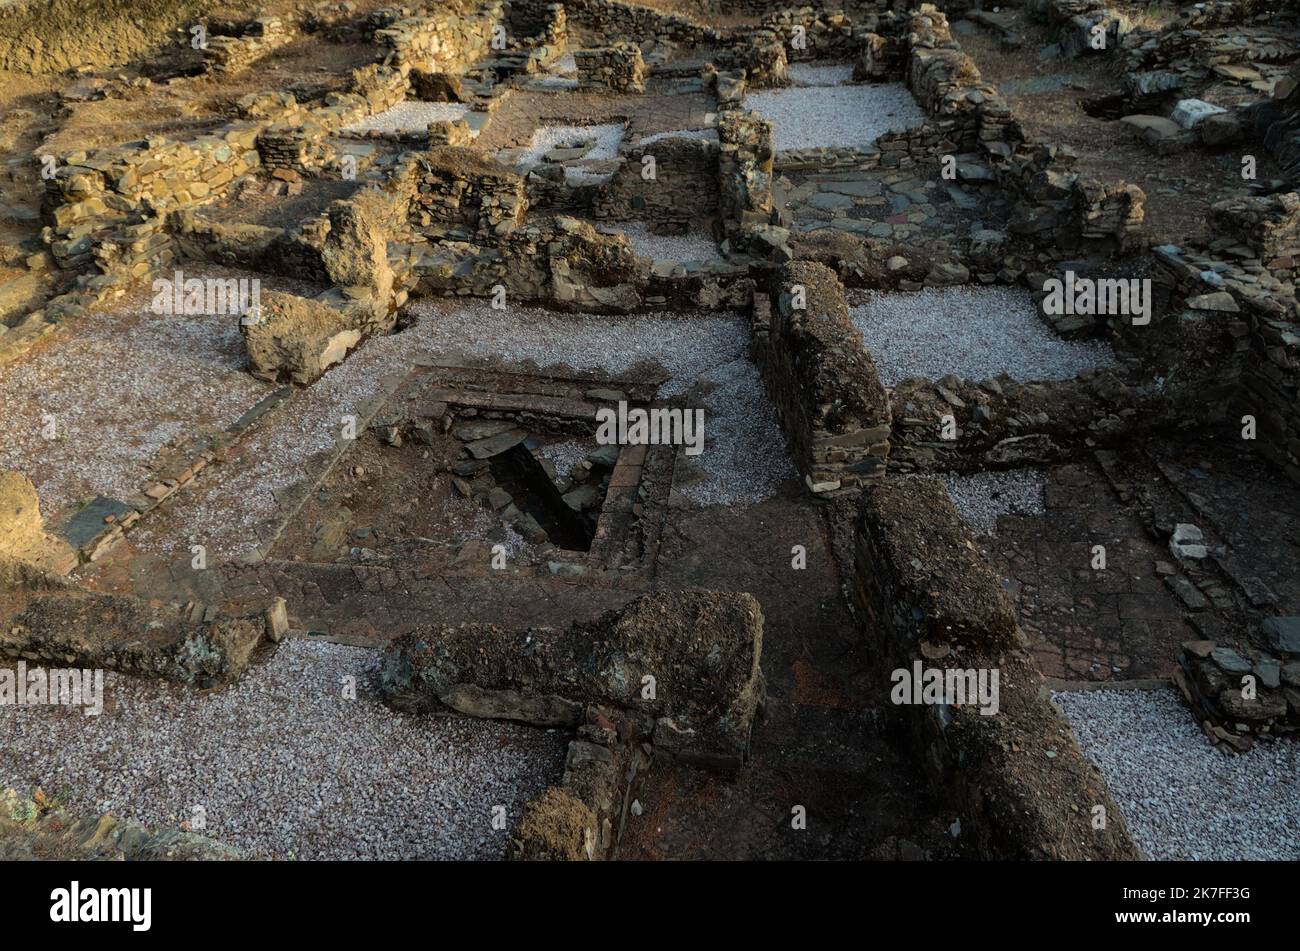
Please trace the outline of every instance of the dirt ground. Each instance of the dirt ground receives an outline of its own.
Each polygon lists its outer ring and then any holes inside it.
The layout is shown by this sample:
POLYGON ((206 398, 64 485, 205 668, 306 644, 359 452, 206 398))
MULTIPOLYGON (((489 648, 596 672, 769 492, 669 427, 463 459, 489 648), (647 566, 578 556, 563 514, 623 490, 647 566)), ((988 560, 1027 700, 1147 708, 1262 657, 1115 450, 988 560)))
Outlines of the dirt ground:
MULTIPOLYGON (((1145 233, 1156 243, 1181 243, 1206 234, 1205 211, 1215 202, 1243 193, 1240 152, 1230 150, 1215 155, 1199 148, 1162 157, 1149 149, 1136 133, 1116 121, 1094 118, 1083 109, 1082 101, 1119 92, 1119 75, 1113 58, 1104 56, 1071 60, 1041 58, 1037 50, 1052 40, 1045 27, 1028 21, 1023 10, 1007 11, 1017 19, 1023 39, 1023 49, 1004 51, 997 36, 987 29, 963 30, 958 38, 964 51, 973 58, 985 80, 997 85, 1026 131, 1035 140, 1068 146, 1078 154, 1077 170, 1105 182, 1126 181, 1141 187, 1147 196, 1145 233)), ((1257 155, 1257 180, 1273 179, 1279 173, 1265 154, 1257 155)))

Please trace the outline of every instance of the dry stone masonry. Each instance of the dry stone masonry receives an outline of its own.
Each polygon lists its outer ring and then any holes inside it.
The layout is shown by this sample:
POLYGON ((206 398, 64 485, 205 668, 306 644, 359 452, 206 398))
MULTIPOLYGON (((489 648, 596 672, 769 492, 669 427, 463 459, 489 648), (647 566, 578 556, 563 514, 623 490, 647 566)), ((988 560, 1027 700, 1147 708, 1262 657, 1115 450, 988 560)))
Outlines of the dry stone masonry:
MULTIPOLYGON (((1293 576, 1300 476, 1300 22, 1285 2, 1220 0, 1144 10, 1105 0, 1035 0, 998 10, 971 3, 466 0, 376 5, 334 0, 214 12, 210 3, 105 3, 102 30, 81 42, 74 0, 17 1, 0 21, 0 68, 24 71, 58 109, 7 99, 0 148, 13 151, 0 208, 0 399, 16 421, 0 442, 0 655, 6 664, 98 668, 200 691, 246 687, 279 661, 354 665, 368 728, 418 723, 440 796, 514 803, 492 838, 447 827, 508 860, 577 861, 662 857, 1134 860, 1152 854, 1143 802, 1107 768, 1119 729, 1086 730, 1048 690, 1160 688, 1183 699, 1197 742, 1247 756, 1288 752, 1300 723, 1300 589, 1293 576), (183 272, 201 281, 258 280, 249 309, 158 313, 149 299, 183 272), (1149 290, 1145 309, 1051 306, 1048 285, 1067 274, 1149 290), (929 670, 995 679, 992 698, 898 700, 890 684, 929 670), (820 140, 789 103, 876 102, 820 140), (142 339, 157 343, 157 368, 86 381, 80 368, 139 356, 142 339), (510 769, 451 761, 435 750, 507 743, 510 769), (814 835, 772 821, 792 801, 810 804, 814 835), (987 314, 984 294, 1019 296, 1024 314, 987 314), (941 324, 932 294, 982 322, 941 324), (662 439, 631 437, 629 412, 655 419, 662 439), (671 429, 701 414, 700 442, 671 429), (625 414, 612 443, 597 421, 625 414), (1049 130, 1077 122, 1072 147, 1049 130)), ((0 856, 240 858, 246 853, 192 834, 100 816, 104 789, 72 790, 79 808, 56 807, 5 772, 34 758, 1 706, 0 856)), ((247 792, 259 820, 276 808, 271 765, 247 792)), ((330 835, 327 820, 283 810, 293 835, 330 835)), ((400 857, 411 843, 375 836, 381 857, 400 857)), ((1192 853, 1203 848, 1184 824, 1167 834, 1192 853)), ((89 743, 120 744, 111 723, 89 743)))

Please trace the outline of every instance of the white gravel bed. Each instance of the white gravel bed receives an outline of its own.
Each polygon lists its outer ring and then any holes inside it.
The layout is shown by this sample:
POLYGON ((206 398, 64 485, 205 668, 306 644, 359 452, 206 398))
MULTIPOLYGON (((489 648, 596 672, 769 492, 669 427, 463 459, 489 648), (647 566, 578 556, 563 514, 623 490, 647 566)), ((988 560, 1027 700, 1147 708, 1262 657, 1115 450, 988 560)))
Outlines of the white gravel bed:
POLYGON ((684 457, 686 466, 703 475, 698 481, 679 482, 678 489, 682 497, 700 506, 755 504, 773 496, 781 482, 798 477, 788 455, 783 435, 757 368, 742 355, 717 365, 699 376, 700 381, 713 387, 704 396, 704 450, 700 456, 684 457))
POLYGON ((573 90, 578 88, 579 84, 577 77, 577 64, 573 53, 566 53, 547 66, 544 74, 533 79, 527 84, 527 89, 537 89, 559 91, 573 90))
POLYGON ((530 308, 493 311, 486 302, 474 301, 447 311, 446 305, 421 301, 410 308, 421 320, 408 334, 417 334, 422 347, 518 361, 530 359, 542 366, 557 364, 616 375, 643 361, 654 360, 671 376, 658 393, 662 398, 686 393, 697 381, 714 386, 704 397, 704 453, 689 460, 702 478, 681 489, 684 498, 701 505, 745 505, 771 498, 780 482, 795 476, 779 425, 756 368, 748 356, 749 335, 744 319, 730 314, 697 315, 641 314, 626 317, 565 314, 530 308))
POLYGON ((54 338, 0 369, 0 400, 4 425, 0 427, 0 469, 17 469, 33 480, 47 516, 95 493, 121 498, 138 491, 164 447, 204 426, 224 429, 274 387, 248 374, 246 352, 237 316, 176 316, 151 313, 152 290, 144 288, 106 312, 92 312, 78 319, 65 336, 54 338), (43 438, 47 415, 54 417, 54 440, 43 438))
POLYGON ((368 679, 379 658, 373 650, 289 639, 266 665, 251 670, 240 683, 216 693, 107 674, 104 686, 105 711, 97 717, 57 707, 0 707, 0 785, 62 796, 75 811, 103 811, 173 829, 202 811, 207 835, 262 857, 310 859, 500 859, 508 832, 492 829, 492 807, 504 805, 509 828, 517 823, 526 800, 560 778, 568 736, 499 722, 399 714, 382 705, 368 679), (344 677, 356 677, 356 700, 342 697, 344 677))
POLYGON ((1109 345, 1099 341, 1067 341, 1057 337, 1038 315, 1029 291, 1002 287, 964 286, 903 293, 871 293, 849 311, 876 363, 882 383, 892 387, 911 377, 937 379, 949 374, 970 380, 988 379, 1005 372, 1021 381, 1070 379, 1086 368, 1115 366, 1116 360, 1109 345))
POLYGON ((638 146, 643 146, 667 139, 689 139, 715 142, 719 140, 717 129, 713 128, 706 128, 702 129, 682 130, 673 130, 655 133, 644 136, 638 142, 638 146))
POLYGON ((618 158, 618 149, 626 132, 622 123, 608 123, 582 126, 544 126, 535 130, 528 147, 517 155, 515 166, 526 173, 540 163, 543 156, 553 149, 567 142, 594 139, 596 143, 577 161, 604 161, 618 158))
POLYGON ((752 92, 745 97, 745 105, 774 124, 774 149, 781 151, 827 147, 866 147, 886 132, 901 131, 924 124, 926 116, 908 89, 900 84, 874 84, 839 86, 810 86, 752 92))
POLYGON ((828 64, 817 65, 810 63, 794 63, 789 65, 788 70, 791 80, 798 86, 831 86, 851 83, 853 68, 851 64, 828 64))
POLYGON ((1099 767, 1137 845, 1153 860, 1300 860, 1300 744, 1291 739, 1256 745, 1248 754, 1234 755, 1218 752, 1203 735, 1190 711, 1172 690, 1098 690, 1054 693, 1053 699, 1063 709, 1086 756, 1099 767))
POLYGON ((667 260, 677 262, 707 262, 722 261, 722 256, 716 242, 710 234, 692 231, 682 235, 659 235, 652 233, 643 222, 631 222, 616 226, 626 237, 637 255, 657 260, 667 260))
POLYGON ((399 103, 386 111, 363 118, 344 127, 345 132, 377 132, 381 133, 424 132, 431 122, 461 119, 470 110, 467 104, 444 102, 428 102, 410 100, 399 103))
POLYGON ((996 533, 998 518, 1009 514, 1040 515, 1045 512, 1044 492, 1045 476, 1041 469, 1019 469, 1015 470, 981 472, 968 475, 944 474, 941 478, 958 513, 976 535, 992 535, 996 533))
POLYGON ((553 464, 557 477, 568 477, 577 465, 582 462, 597 446, 595 442, 584 443, 576 440, 565 440, 565 441, 549 443, 539 447, 534 452, 534 456, 543 460, 548 460, 553 464))
POLYGON ((719 395, 719 417, 706 402, 706 450, 697 459, 711 474, 694 492, 722 504, 741 504, 771 497, 780 481, 794 475, 773 410, 748 355, 747 321, 736 315, 679 316, 657 313, 618 317, 562 314, 523 306, 496 312, 485 300, 453 305, 440 301, 418 301, 410 309, 419 322, 402 333, 372 339, 261 422, 219 466, 210 469, 170 500, 164 517, 145 519, 130 536, 133 546, 147 552, 187 557, 192 544, 206 545, 210 557, 234 557, 252 552, 260 542, 255 527, 278 514, 277 492, 305 479, 311 457, 333 448, 341 419, 378 391, 382 375, 408 369, 414 354, 429 351, 569 366, 618 374, 642 360, 655 360, 672 376, 660 391, 664 397, 686 392, 696 380, 725 379, 733 362, 740 377, 749 377, 748 404, 725 403, 728 394, 719 395))

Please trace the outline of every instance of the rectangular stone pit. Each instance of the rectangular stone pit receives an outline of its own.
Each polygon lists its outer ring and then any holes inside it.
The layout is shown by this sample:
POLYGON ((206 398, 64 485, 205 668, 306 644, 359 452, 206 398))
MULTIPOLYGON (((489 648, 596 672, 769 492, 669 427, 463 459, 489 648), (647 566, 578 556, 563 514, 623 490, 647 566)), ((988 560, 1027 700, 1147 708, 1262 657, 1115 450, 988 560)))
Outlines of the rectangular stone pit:
POLYGON ((655 384, 543 376, 448 365, 418 367, 375 414, 355 448, 339 456, 301 496, 305 506, 292 517, 277 548, 286 557, 306 553, 310 560, 330 561, 345 555, 360 526, 367 534, 363 546, 400 553, 409 539, 419 537, 423 563, 445 571, 482 570, 489 565, 487 546, 472 539, 506 530, 535 548, 539 561, 512 557, 511 564, 569 578, 616 570, 625 578, 653 565, 671 486, 675 452, 673 446, 597 445, 596 410, 623 402, 630 408, 669 408, 653 398, 655 384), (386 492, 394 507, 407 501, 408 487, 422 493, 421 513, 406 517, 387 510, 386 492), (459 514, 448 523, 435 513, 446 507, 459 514), (374 470, 379 481, 372 486, 366 474, 374 470))

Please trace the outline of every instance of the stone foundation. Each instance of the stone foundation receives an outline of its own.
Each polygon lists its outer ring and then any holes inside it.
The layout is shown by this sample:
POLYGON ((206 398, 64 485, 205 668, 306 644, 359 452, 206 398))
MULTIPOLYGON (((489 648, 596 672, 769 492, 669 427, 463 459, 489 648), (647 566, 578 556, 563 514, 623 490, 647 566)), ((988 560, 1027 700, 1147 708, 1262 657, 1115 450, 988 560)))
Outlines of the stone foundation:
POLYGON ((706 222, 719 213, 719 145, 712 140, 669 136, 631 149, 626 154, 624 163, 597 195, 593 204, 593 213, 597 218, 618 221, 642 221, 677 226, 684 230, 691 224, 706 222), (655 176, 648 179, 644 173, 647 155, 654 160, 655 176))
POLYGON ((464 715, 512 720, 547 728, 595 726, 628 738, 635 736, 654 743, 657 754, 734 774, 748 757, 750 729, 765 689, 759 665, 762 647, 762 613, 750 595, 688 591, 645 595, 622 609, 562 631, 540 628, 517 633, 482 624, 416 629, 395 642, 386 654, 380 686, 388 703, 409 711, 453 711, 464 715))
POLYGON ((409 218, 411 226, 421 233, 434 236, 499 237, 507 235, 522 223, 528 206, 522 177, 502 164, 468 147, 445 146, 423 153, 410 153, 391 178, 387 186, 394 192, 410 194, 409 218))
POLYGON ((881 658, 880 676, 883 684, 893 668, 909 676, 918 662, 923 668, 998 671, 998 711, 986 716, 975 705, 913 704, 898 707, 915 754, 924 764, 935 786, 960 813, 960 832, 981 859, 1132 860, 1140 857, 1097 770, 1084 758, 1063 716, 1043 697, 1041 675, 1023 650, 1014 610, 996 577, 982 560, 941 483, 931 479, 892 480, 868 489, 862 496, 855 544, 853 592, 872 651, 881 658), (1104 809, 1104 829, 1094 825, 1097 807, 1104 809))
POLYGON ((106 594, 80 589, 33 566, 11 561, 0 561, 0 657, 46 665, 102 669, 162 678, 205 689, 233 682, 241 675, 269 626, 263 617, 224 618, 215 609, 189 614, 177 606, 159 606, 135 597, 106 594))
POLYGON ((1300 730, 1300 617, 1268 618, 1263 624, 1272 651, 1250 651, 1245 655, 1225 645, 1217 645, 1211 641, 1191 641, 1184 643, 1174 680, 1211 741, 1237 752, 1248 752, 1258 738, 1286 736, 1300 730))
POLYGON ((203 52, 204 62, 209 72, 220 74, 236 74, 247 70, 253 63, 294 39, 294 31, 279 16, 261 16, 247 23, 224 25, 208 24, 209 34, 203 52))
POLYGON ((756 302, 754 318, 754 350, 769 394, 776 407, 792 455, 810 490, 817 494, 848 493, 884 476, 889 450, 890 417, 888 399, 860 335, 850 319, 842 288, 832 271, 820 264, 796 262, 777 270, 770 286, 770 313, 763 314, 763 305, 756 302))
POLYGON ((644 93, 648 72, 639 47, 631 43, 620 43, 613 46, 595 49, 576 50, 574 54, 577 65, 580 88, 590 91, 618 93, 644 93))

